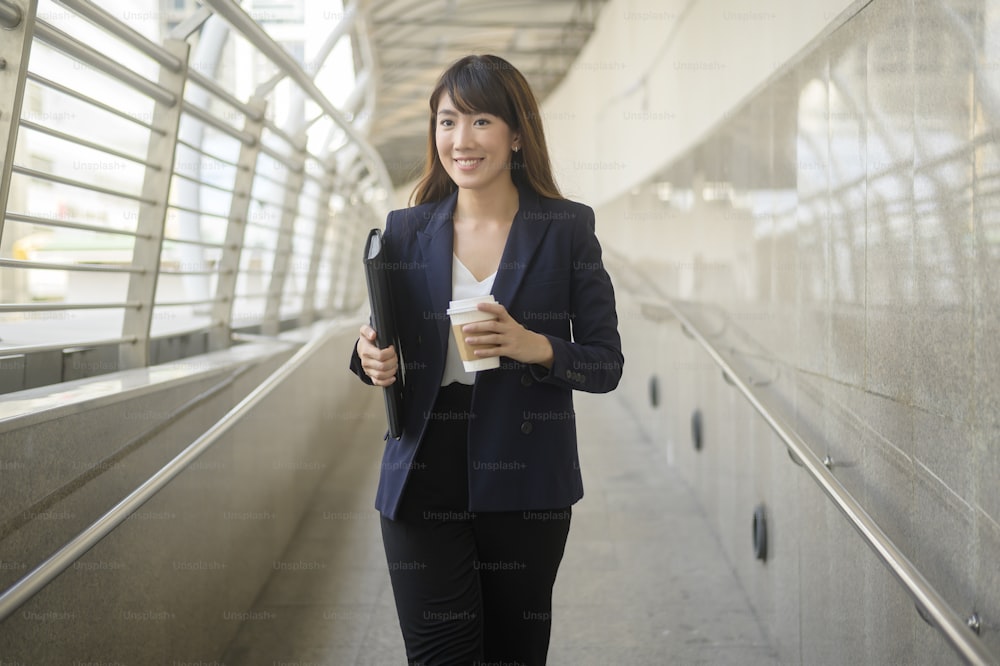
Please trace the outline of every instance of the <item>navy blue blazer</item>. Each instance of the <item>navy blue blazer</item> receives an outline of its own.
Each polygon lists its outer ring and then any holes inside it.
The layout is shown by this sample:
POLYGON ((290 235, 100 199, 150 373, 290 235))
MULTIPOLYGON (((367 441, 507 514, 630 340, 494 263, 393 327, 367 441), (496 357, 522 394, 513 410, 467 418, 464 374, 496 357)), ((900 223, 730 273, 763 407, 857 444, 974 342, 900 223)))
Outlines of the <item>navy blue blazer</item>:
MULTIPOLYGON (((521 187, 519 205, 492 288, 493 297, 525 328, 545 335, 550 340, 554 356, 551 370, 501 357, 501 368, 477 373, 472 395, 468 448, 470 511, 506 511, 563 508, 583 497, 572 390, 604 393, 616 388, 624 367, 612 284, 602 262, 592 208, 579 203, 545 198, 521 187)), ((450 331, 446 310, 452 294, 453 216, 458 193, 443 200, 389 213, 383 238, 388 255, 404 375, 403 433, 399 440, 386 440, 375 507, 389 519, 395 518, 405 484, 440 387, 450 331)), ((355 348, 350 368, 369 385, 355 348)))

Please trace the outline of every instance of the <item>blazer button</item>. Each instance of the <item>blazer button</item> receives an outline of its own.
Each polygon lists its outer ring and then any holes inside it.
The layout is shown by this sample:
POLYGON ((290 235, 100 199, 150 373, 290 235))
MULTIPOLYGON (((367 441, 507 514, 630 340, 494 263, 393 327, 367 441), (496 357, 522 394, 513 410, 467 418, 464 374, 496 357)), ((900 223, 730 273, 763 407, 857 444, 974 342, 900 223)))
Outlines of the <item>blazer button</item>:
POLYGON ((533 429, 533 424, 529 421, 523 421, 520 428, 523 434, 527 435, 531 433, 533 429))
POLYGON ((520 380, 522 386, 526 387, 530 386, 533 382, 532 377, 527 373, 523 373, 520 380))

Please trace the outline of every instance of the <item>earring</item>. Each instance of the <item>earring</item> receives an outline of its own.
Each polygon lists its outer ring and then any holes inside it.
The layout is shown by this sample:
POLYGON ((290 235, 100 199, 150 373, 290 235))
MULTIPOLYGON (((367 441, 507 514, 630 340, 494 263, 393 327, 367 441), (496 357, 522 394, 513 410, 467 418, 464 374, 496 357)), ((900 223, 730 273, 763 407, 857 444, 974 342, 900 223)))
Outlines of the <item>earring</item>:
POLYGON ((513 149, 514 153, 519 152, 520 148, 519 146, 514 146, 513 149))

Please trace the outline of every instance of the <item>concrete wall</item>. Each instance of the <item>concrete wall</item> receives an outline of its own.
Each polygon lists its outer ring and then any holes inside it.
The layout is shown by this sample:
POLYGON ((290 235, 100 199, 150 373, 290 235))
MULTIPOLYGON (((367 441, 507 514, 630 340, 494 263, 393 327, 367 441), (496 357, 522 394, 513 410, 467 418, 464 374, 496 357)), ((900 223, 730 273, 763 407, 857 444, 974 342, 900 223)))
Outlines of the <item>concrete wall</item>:
MULTIPOLYGON (((344 446, 356 446, 354 431, 369 418, 382 418, 380 399, 376 391, 358 391, 346 368, 357 325, 353 323, 337 331, 271 395, 142 508, 0 626, 0 655, 5 663, 43 664, 78 663, 213 663, 236 633, 259 591, 277 565, 320 479, 331 469, 344 446)), ((0 405, 8 417, 0 423, 2 462, 0 493, 0 590, 13 583, 147 479, 234 406, 294 353, 293 344, 261 343, 134 373, 121 373, 5 396, 0 405), (16 405, 51 407, 11 417, 16 405), (182 406, 204 395, 195 408, 184 410, 182 406)))
POLYGON ((870 3, 753 3, 752 11, 734 2, 609 2, 593 40, 566 82, 546 103, 547 129, 564 191, 598 208, 598 230, 619 292, 627 368, 621 391, 648 432, 689 479, 782 660, 788 663, 959 663, 951 649, 915 612, 913 603, 782 445, 675 321, 653 322, 641 310, 640 298, 675 297, 746 377, 752 377, 765 400, 809 442, 818 458, 832 457, 835 474, 959 614, 983 617, 983 640, 1000 655, 1000 493, 998 346, 998 158, 1000 1, 945 3, 916 0, 878 0, 870 3), (753 559, 750 518, 757 504, 766 506, 770 539, 767 561, 753 559), (692 447, 690 417, 696 408, 703 414, 704 448, 692 447), (649 381, 659 381, 661 406, 650 406, 649 381))

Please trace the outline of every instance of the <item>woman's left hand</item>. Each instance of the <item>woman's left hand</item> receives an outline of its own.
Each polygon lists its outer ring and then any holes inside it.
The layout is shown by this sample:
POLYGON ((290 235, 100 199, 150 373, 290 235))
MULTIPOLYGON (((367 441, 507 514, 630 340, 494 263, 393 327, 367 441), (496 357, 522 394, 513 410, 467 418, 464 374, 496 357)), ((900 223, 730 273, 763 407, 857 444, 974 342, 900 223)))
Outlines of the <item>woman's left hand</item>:
POLYGON ((467 324, 462 329, 467 343, 474 345, 493 345, 475 350, 475 355, 480 358, 503 356, 528 364, 538 364, 551 369, 553 357, 552 345, 545 336, 528 330, 515 320, 502 305, 494 303, 479 303, 477 309, 496 315, 497 319, 467 324))

